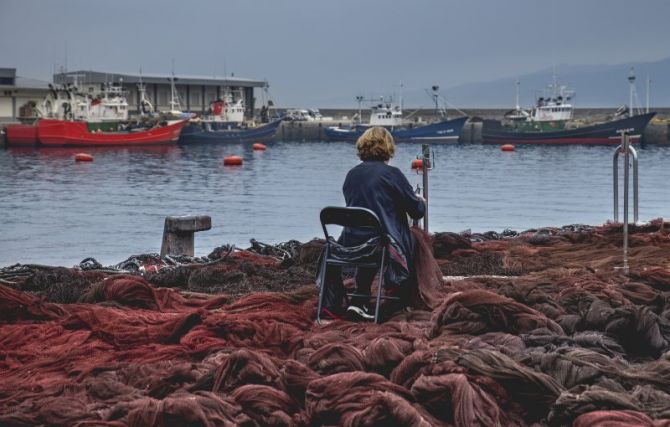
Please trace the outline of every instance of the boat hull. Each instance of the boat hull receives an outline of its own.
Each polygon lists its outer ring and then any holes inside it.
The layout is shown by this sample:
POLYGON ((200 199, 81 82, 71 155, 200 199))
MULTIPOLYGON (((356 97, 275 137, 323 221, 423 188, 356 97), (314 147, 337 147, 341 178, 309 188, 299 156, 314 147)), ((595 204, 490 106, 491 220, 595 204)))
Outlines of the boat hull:
POLYGON ((247 129, 241 128, 223 129, 217 130, 205 129, 199 124, 190 124, 184 128, 179 141, 182 144, 217 143, 259 143, 270 142, 274 137, 282 120, 278 120, 262 126, 247 129))
POLYGON ((11 124, 6 127, 6 137, 8 145, 17 146, 29 146, 38 144, 38 127, 34 124, 27 125, 25 124, 11 124))
MULTIPOLYGON (((393 137, 396 142, 423 142, 446 143, 455 143, 459 140, 463 126, 467 120, 467 116, 462 118, 453 119, 418 127, 396 129, 390 130, 393 137)), ((355 141, 370 127, 366 126, 361 126, 349 129, 334 127, 329 127, 324 130, 326 137, 329 141, 355 141)))
POLYGON ((621 137, 618 131, 625 129, 629 129, 631 142, 635 143, 639 142, 646 127, 656 113, 648 113, 631 117, 579 128, 547 132, 516 131, 502 126, 496 121, 484 121, 482 136, 483 143, 488 144, 541 144, 564 145, 616 145, 620 143, 621 137))
POLYGON ((187 121, 181 121, 157 128, 135 132, 101 133, 91 132, 86 122, 43 119, 38 122, 38 138, 41 145, 48 146, 126 146, 159 145, 175 143, 179 139, 181 132, 187 121))

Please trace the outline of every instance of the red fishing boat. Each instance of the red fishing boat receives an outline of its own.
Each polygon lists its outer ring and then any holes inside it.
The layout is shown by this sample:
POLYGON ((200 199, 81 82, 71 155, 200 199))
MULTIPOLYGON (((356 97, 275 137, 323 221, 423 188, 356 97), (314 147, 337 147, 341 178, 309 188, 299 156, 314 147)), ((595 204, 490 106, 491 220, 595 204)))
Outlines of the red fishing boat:
POLYGON ((46 146, 126 146, 155 145, 176 143, 180 136, 182 129, 189 120, 182 120, 174 122, 170 122, 166 125, 144 130, 133 130, 114 132, 104 132, 92 131, 86 122, 46 119, 40 119, 37 124, 37 134, 40 144, 46 146))
POLYGON ((12 145, 35 145, 38 143, 37 130, 37 126, 33 124, 10 124, 5 127, 7 141, 12 145))

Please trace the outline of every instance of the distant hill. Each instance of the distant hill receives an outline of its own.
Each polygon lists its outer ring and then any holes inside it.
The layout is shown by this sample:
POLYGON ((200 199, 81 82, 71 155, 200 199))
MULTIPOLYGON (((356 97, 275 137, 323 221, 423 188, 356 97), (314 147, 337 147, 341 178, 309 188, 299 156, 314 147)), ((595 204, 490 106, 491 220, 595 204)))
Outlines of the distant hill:
MULTIPOLYGON (((574 102, 576 107, 617 107, 628 103, 628 83, 627 78, 631 67, 635 68, 637 90, 639 102, 643 107, 646 102, 646 86, 647 74, 651 79, 651 106, 664 107, 670 106, 670 58, 652 62, 625 63, 614 65, 557 65, 556 72, 560 83, 568 85, 577 92, 574 102)), ((485 107, 500 108, 513 107, 515 99, 515 83, 518 77, 507 77, 492 81, 466 84, 446 89, 444 93, 451 104, 460 107, 485 107)), ((519 76, 520 86, 520 95, 522 107, 527 107, 532 104, 536 91, 543 88, 552 81, 553 69, 550 67, 543 70, 519 76)), ((407 104, 426 104, 426 93, 415 93, 407 95, 407 104)))

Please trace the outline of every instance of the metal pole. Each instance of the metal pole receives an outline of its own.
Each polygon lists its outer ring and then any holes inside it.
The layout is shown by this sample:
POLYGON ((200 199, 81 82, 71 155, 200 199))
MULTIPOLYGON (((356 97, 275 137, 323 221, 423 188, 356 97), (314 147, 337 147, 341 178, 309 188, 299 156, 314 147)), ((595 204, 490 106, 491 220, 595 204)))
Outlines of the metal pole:
POLYGON ((623 196, 624 200, 623 213, 623 265, 624 273, 628 273, 628 207, 629 161, 629 135, 626 133, 623 134, 624 158, 624 192, 623 196))
POLYGON ((429 230, 428 213, 428 171, 431 166, 430 163, 431 162, 430 155, 430 149, 428 144, 423 144, 422 146, 423 168, 422 166, 423 178, 423 196, 425 200, 425 213, 423 221, 424 230, 427 234, 429 230))
POLYGON ((638 223, 639 199, 639 191, 638 168, 638 156, 636 151, 633 146, 629 146, 630 151, 633 159, 633 190, 634 212, 634 223, 638 223))
POLYGON ((634 115, 633 108, 633 102, 635 86, 635 81, 636 79, 633 66, 631 67, 628 79, 630 84, 629 87, 629 117, 632 117, 634 115))
MULTIPOLYGON (((622 141, 625 134, 628 139, 628 149, 626 150, 623 142, 617 147, 613 157, 613 221, 619 222, 618 211, 618 157, 621 152, 625 152, 625 157, 632 156, 633 182, 634 223, 639 222, 639 180, 638 155, 636 150, 630 143, 629 135, 625 131, 621 131, 622 137, 622 141)), ((625 163, 626 173, 631 166, 629 163, 625 163)))
POLYGON ((616 149, 613 158, 613 218, 614 222, 618 222, 618 158, 621 148, 622 150, 622 145, 619 145, 616 149))

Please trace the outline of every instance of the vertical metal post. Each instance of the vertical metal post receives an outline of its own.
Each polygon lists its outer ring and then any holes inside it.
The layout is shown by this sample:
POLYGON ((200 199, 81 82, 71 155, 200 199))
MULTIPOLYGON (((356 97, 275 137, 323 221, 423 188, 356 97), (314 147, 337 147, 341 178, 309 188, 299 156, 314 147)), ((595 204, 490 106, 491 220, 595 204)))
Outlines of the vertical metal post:
MULTIPOLYGON (((628 189, 628 180, 630 164, 630 157, 632 157, 633 183, 634 223, 637 223, 639 219, 639 184, 638 161, 638 155, 636 150, 630 144, 629 129, 619 131, 622 136, 622 143, 616 149, 613 158, 613 220, 619 223, 618 208, 619 201, 618 196, 618 160, 619 154, 624 153, 624 165, 625 169, 624 180, 624 189, 628 189)), ((627 192, 624 196, 624 205, 627 206, 627 192)))
POLYGON ((623 210, 623 265, 624 273, 628 273, 628 207, 629 173, 629 136, 627 132, 623 132, 624 165, 624 169, 623 210))
POLYGON ((633 147, 629 145, 629 150, 632 156, 633 160, 633 191, 634 213, 634 223, 638 223, 639 201, 639 191, 638 168, 638 156, 636 151, 633 147))
POLYGON ((618 145, 613 156, 613 218, 614 222, 619 222, 618 215, 618 205, 619 201, 618 196, 618 187, 619 183, 618 174, 618 158, 622 145, 618 145))
POLYGON ((423 221, 424 231, 428 233, 429 229, 428 212, 428 195, 429 197, 428 188, 428 172, 430 167, 431 167, 430 148, 428 144, 422 144, 422 150, 423 164, 422 168, 423 176, 423 196, 425 200, 425 215, 423 221))

